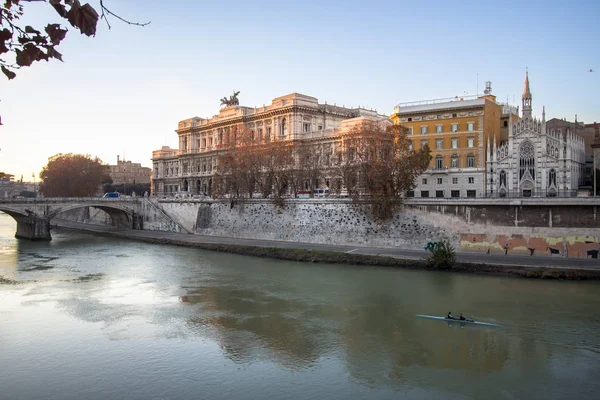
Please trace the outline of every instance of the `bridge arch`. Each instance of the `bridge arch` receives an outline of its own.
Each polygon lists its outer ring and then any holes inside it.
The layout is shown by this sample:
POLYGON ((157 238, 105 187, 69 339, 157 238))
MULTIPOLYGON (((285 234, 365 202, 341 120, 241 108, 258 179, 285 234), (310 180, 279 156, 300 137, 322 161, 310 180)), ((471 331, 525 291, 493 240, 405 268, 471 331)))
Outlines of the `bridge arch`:
POLYGON ((56 217, 58 215, 62 213, 77 209, 89 207, 100 209, 109 215, 111 222, 111 226, 122 228, 131 229, 133 226, 134 212, 129 208, 123 205, 110 203, 109 204, 103 203, 88 203, 84 204, 75 204, 53 209, 52 212, 47 215, 49 221, 56 217))
POLYGON ((4 212, 4 213, 9 215, 18 221, 18 218, 24 218, 28 216, 27 212, 2 205, 0 207, 0 212, 4 212))

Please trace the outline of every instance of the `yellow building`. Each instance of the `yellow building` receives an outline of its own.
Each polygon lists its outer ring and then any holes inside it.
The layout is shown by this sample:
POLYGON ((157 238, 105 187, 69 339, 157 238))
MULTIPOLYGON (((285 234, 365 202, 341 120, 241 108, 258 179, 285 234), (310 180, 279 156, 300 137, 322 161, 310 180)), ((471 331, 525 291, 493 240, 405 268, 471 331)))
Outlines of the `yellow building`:
MULTIPOLYGON (((412 138, 412 147, 417 150, 427 145, 431 151, 432 158, 429 168, 418 180, 414 192, 408 194, 417 197, 477 197, 485 194, 486 148, 488 140, 502 142, 503 121, 508 115, 517 113, 517 109, 497 102, 495 96, 487 94, 482 96, 471 96, 403 103, 396 106, 391 118, 394 123, 401 124, 408 128, 409 134, 412 138)), ((491 91, 488 85, 486 93, 491 91)))
POLYGON ((146 167, 142 167, 140 163, 133 163, 129 161, 120 160, 119 156, 117 156, 117 165, 109 165, 110 171, 109 175, 115 185, 122 184, 150 184, 152 169, 146 167))

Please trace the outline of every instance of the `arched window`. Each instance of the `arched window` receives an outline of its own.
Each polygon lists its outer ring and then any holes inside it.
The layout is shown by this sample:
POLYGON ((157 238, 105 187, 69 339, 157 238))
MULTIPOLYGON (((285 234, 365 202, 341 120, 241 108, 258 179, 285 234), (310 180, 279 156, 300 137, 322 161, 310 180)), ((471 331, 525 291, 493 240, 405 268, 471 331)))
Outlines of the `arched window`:
POLYGON ((525 176, 530 176, 531 179, 535 180, 535 149, 533 143, 526 141, 521 144, 519 151, 519 180, 522 180, 525 176))
POLYGON ((451 168, 459 168, 460 166, 459 161, 459 157, 457 154, 453 154, 451 157, 451 168))
POLYGON ((467 155, 467 168, 474 168, 475 166, 475 156, 471 153, 467 155))
POLYGON ((556 173, 555 169, 551 169, 549 172, 549 174, 548 187, 555 186, 556 186, 556 173))
POLYGON ((506 174, 505 170, 501 170, 500 173, 499 179, 500 187, 505 186, 506 186, 506 174))
POLYGON ((286 118, 283 118, 281 122, 281 134, 282 136, 287 134, 287 123, 286 118))

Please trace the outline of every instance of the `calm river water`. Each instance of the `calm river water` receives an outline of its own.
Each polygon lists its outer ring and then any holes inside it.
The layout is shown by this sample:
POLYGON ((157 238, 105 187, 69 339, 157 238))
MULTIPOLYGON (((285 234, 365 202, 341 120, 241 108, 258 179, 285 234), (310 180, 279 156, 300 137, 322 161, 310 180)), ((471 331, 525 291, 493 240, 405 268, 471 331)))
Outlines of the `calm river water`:
POLYGON ((0 274, 20 284, 0 286, 0 399, 386 399, 583 399, 598 398, 600 383, 600 285, 592 283, 556 282, 351 266, 296 263, 239 256, 171 246, 145 244, 56 230, 50 243, 16 241, 14 221, 3 213, 0 217, 0 274), (449 311, 462 312, 482 320, 503 324, 498 328, 456 324, 417 318, 415 314, 443 315, 449 311))

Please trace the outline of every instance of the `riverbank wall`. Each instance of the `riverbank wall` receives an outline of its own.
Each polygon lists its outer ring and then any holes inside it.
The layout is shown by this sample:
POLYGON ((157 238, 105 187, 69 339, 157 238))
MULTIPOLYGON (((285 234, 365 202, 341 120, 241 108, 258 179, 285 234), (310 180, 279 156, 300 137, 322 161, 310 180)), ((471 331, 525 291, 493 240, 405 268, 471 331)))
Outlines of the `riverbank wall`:
POLYGON ((173 245, 243 255, 292 261, 326 263, 334 264, 401 268, 489 275, 518 277, 523 278, 571 280, 600 280, 600 270, 587 268, 563 268, 543 266, 522 266, 502 264, 493 262, 471 262, 457 261, 451 268, 433 268, 422 258, 406 257, 387 254, 383 248, 379 254, 362 253, 360 248, 351 253, 340 250, 325 251, 312 248, 310 244, 302 244, 307 248, 289 247, 279 247, 276 242, 271 245, 250 244, 252 240, 235 240, 229 239, 223 243, 223 238, 184 234, 171 232, 115 231, 105 230, 101 227, 87 224, 74 224, 60 219, 56 225, 61 229, 82 231, 97 235, 163 245, 173 245))
MULTIPOLYGON (((597 212, 600 202, 594 198, 556 199, 407 199, 404 206, 386 223, 377 223, 370 218, 368 204, 354 204, 350 199, 287 199, 283 207, 278 207, 269 200, 255 199, 240 201, 172 200, 147 201, 143 209, 143 229, 173 232, 185 232, 211 236, 347 245, 390 247, 421 250, 430 242, 448 240, 460 251, 562 257, 597 258, 600 251, 600 216, 597 212)), ((87 221, 106 222, 106 217, 91 209, 87 221)), ((65 219, 82 222, 82 217, 73 215, 65 219)))

